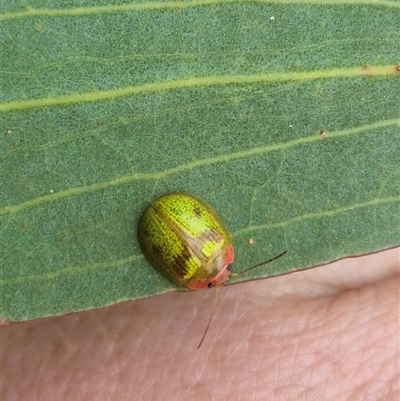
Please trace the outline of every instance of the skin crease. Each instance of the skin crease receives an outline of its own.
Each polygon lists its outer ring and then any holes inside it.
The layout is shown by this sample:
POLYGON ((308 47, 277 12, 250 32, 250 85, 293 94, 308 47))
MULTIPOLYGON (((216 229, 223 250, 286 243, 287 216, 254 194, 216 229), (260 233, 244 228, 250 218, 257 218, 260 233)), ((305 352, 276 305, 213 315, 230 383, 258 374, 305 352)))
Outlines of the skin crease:
POLYGON ((215 289, 188 293, 177 292, 142 300, 122 303, 106 308, 1 327, 2 401, 27 400, 100 400, 104 401, 213 400, 245 401, 260 400, 329 400, 398 401, 400 396, 399 363, 399 327, 400 323, 399 296, 400 247, 372 255, 347 259, 328 265, 269 279, 249 282, 222 288, 215 318, 200 350, 196 350, 209 316, 215 289))

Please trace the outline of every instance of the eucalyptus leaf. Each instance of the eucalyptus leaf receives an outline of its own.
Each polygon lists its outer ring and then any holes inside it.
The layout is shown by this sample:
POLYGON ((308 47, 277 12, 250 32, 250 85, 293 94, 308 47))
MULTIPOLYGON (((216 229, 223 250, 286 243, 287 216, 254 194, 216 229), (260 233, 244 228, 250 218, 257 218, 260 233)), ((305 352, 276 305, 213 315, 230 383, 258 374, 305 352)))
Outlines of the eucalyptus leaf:
POLYGON ((1 98, 0 102, 1 140, 1 247, 2 251, 0 319, 16 321, 61 314, 158 294, 177 288, 144 261, 136 237, 137 224, 143 210, 153 199, 167 192, 182 190, 202 197, 216 209, 233 234, 236 254, 235 272, 288 250, 286 256, 239 278, 252 279, 319 265, 350 255, 366 254, 400 244, 400 32, 400 1, 222 1, 201 0, 172 2, 72 1, 33 0, 28 3, 24 0, 1 3, 1 98))

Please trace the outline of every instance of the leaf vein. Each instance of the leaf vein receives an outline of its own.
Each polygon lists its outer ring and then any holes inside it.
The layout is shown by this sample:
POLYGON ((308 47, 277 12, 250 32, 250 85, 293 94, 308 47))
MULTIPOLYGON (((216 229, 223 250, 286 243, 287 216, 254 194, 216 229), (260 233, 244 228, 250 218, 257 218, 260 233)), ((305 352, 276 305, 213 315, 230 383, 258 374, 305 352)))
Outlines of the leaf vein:
MULTIPOLYGON (((261 230, 268 230, 287 227, 293 224, 299 223, 306 220, 318 219, 326 217, 331 217, 357 209, 391 203, 400 202, 400 196, 393 196, 395 197, 374 198, 364 202, 360 202, 352 205, 323 211, 316 213, 307 213, 278 223, 258 225, 249 226, 238 230, 234 233, 234 237, 261 230)), ((80 274, 98 269, 114 267, 117 268, 134 261, 142 259, 144 255, 133 255, 133 256, 114 261, 110 261, 99 263, 91 263, 81 267, 70 267, 52 272, 47 272, 42 274, 17 277, 12 279, 0 280, 0 286, 13 285, 11 284, 41 280, 51 280, 62 276, 69 275, 80 274)))
POLYGON ((326 132, 324 138, 317 134, 299 138, 283 143, 278 143, 249 149, 229 154, 223 154, 218 156, 197 160, 161 171, 148 173, 138 173, 126 176, 115 178, 111 180, 90 185, 72 188, 47 195, 37 197, 19 204, 4 207, 0 209, 0 215, 12 215, 25 209, 74 196, 107 189, 116 186, 126 185, 139 180, 159 180, 180 173, 194 169, 219 163, 225 163, 254 156, 258 156, 264 154, 275 151, 283 151, 296 146, 304 145, 318 141, 353 135, 373 130, 396 125, 400 126, 400 118, 380 121, 339 131, 326 132))
POLYGON ((315 79, 342 78, 346 78, 362 76, 394 76, 399 74, 395 65, 375 66, 346 68, 339 69, 310 71, 300 72, 271 72, 247 75, 236 75, 214 76, 194 77, 183 79, 151 83, 135 86, 130 86, 103 91, 98 91, 87 93, 78 93, 55 97, 51 97, 38 99, 32 99, 21 101, 16 100, 9 102, 0 103, 0 112, 4 112, 54 106, 68 105, 86 102, 95 102, 146 93, 153 93, 190 88, 217 86, 229 85, 236 84, 241 85, 265 82, 304 81, 315 79))
POLYGON ((194 0, 190 1, 149 2, 131 4, 109 5, 103 6, 81 7, 62 9, 42 9, 28 8, 26 11, 5 13, 0 16, 0 20, 8 20, 37 17, 53 17, 76 16, 121 13, 125 12, 151 10, 156 10, 175 9, 179 10, 188 8, 216 6, 231 4, 279 4, 310 5, 351 5, 382 6, 390 8, 400 8, 400 4, 398 3, 385 0, 324 0, 323 4, 321 0, 194 0))

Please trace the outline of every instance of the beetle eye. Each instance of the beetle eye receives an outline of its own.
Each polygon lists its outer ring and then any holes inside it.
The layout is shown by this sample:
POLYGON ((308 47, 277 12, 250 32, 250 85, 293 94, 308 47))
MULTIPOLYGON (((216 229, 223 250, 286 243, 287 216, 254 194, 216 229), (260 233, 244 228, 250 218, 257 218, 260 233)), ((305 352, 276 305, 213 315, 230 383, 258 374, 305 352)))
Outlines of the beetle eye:
POLYGON ((210 281, 207 285, 208 288, 213 288, 214 286, 215 285, 211 282, 210 281))
POLYGON ((231 264, 227 266, 226 270, 231 271, 232 269, 232 265, 231 264))

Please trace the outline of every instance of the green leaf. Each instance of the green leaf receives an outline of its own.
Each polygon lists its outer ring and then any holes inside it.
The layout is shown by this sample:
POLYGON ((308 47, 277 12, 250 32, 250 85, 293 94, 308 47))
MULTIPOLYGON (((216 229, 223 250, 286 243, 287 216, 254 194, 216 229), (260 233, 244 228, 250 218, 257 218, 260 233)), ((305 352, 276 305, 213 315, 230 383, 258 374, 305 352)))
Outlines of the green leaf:
POLYGON ((288 254, 276 261, 242 277, 248 279, 314 266, 347 256, 377 251, 400 244, 400 177, 399 36, 400 5, 399 1, 247 1, 199 0, 178 2, 64 1, 31 0, 27 9, 25 0, 1 3, 1 209, 2 249, 0 318, 17 321, 71 312, 165 292, 176 288, 145 262, 136 240, 136 226, 143 209, 155 198, 169 191, 182 190, 198 195, 214 206, 234 235, 236 254, 235 272, 287 250, 288 254))

